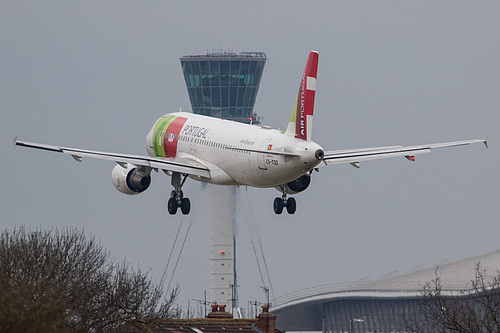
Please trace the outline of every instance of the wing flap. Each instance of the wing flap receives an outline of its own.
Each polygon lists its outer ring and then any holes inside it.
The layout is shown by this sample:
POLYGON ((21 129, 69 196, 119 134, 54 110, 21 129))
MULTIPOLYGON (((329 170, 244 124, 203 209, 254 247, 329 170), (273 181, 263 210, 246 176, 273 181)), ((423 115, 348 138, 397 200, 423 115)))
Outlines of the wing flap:
POLYGON ((36 143, 21 141, 16 138, 15 145, 25 147, 62 153, 71 155, 75 160, 80 161, 84 157, 89 157, 93 158, 113 161, 120 164, 123 163, 129 163, 131 164, 169 171, 184 173, 203 177, 210 178, 210 170, 200 163, 191 159, 183 158, 159 158, 139 155, 112 153, 63 147, 36 143))

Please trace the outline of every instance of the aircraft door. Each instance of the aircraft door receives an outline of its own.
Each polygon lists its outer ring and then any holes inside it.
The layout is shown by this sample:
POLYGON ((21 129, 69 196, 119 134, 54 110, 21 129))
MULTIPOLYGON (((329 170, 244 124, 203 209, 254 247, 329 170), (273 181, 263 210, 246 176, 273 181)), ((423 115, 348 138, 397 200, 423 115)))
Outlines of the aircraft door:
MULTIPOLYGON (((257 157, 258 167, 260 170, 267 170, 267 167, 265 162, 266 156, 266 154, 262 153, 257 153, 257 157)), ((270 145, 271 138, 266 138, 262 143, 260 147, 261 150, 268 150, 270 145)))

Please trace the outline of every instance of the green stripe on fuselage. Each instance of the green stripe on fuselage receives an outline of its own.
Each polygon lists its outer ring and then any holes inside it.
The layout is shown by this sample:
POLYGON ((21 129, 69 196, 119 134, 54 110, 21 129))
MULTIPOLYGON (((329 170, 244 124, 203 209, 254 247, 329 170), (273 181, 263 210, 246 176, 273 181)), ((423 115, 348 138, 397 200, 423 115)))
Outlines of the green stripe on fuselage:
POLYGON ((164 135, 168 127, 177 117, 172 115, 165 115, 160 118, 156 123, 154 127, 153 143, 155 155, 158 157, 166 157, 164 146, 164 135))

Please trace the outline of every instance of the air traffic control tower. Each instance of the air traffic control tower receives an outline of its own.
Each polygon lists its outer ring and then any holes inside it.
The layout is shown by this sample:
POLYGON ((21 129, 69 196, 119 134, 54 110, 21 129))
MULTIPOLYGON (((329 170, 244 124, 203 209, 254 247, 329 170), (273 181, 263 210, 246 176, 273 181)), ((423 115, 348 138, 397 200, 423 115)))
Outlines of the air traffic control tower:
POLYGON ((184 56, 180 59, 189 95, 193 113, 205 115, 247 123, 258 123, 258 119, 253 111, 262 75, 267 58, 263 52, 247 52, 237 53, 221 51, 199 55, 184 56))
MULTIPOLYGON (((264 68, 267 58, 263 52, 247 52, 237 53, 220 51, 199 55, 184 56, 180 59, 193 113, 246 123, 260 124, 260 118, 254 112, 254 106, 264 68)), ((235 238, 237 192, 235 187, 209 186, 211 212, 208 212, 211 220, 210 253, 210 284, 209 301, 214 303, 231 305, 233 317, 239 318, 240 314, 238 302, 238 289, 236 269, 236 236, 235 238)))

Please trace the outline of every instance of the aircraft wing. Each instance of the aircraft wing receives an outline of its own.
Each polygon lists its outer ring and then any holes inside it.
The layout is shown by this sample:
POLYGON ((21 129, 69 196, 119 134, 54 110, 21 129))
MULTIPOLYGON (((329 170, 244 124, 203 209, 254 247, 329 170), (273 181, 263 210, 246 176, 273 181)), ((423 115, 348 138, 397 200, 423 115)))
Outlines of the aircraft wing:
POLYGON ((323 159, 324 165, 344 164, 349 163, 355 167, 359 167, 359 162, 386 158, 399 157, 405 157, 414 162, 414 155, 426 153, 430 153, 432 149, 444 148, 462 146, 477 143, 484 143, 487 148, 487 140, 465 140, 463 141, 458 141, 432 144, 413 146, 393 146, 353 149, 342 150, 326 151, 323 159))
POLYGON ((127 163, 135 165, 149 167, 153 169, 159 169, 210 178, 210 170, 200 163, 194 160, 186 158, 161 158, 137 155, 123 154, 78 149, 28 142, 17 140, 17 136, 14 141, 15 145, 20 146, 37 149, 62 153, 71 155, 75 160, 81 162, 83 157, 88 157, 114 161, 121 165, 127 163))

